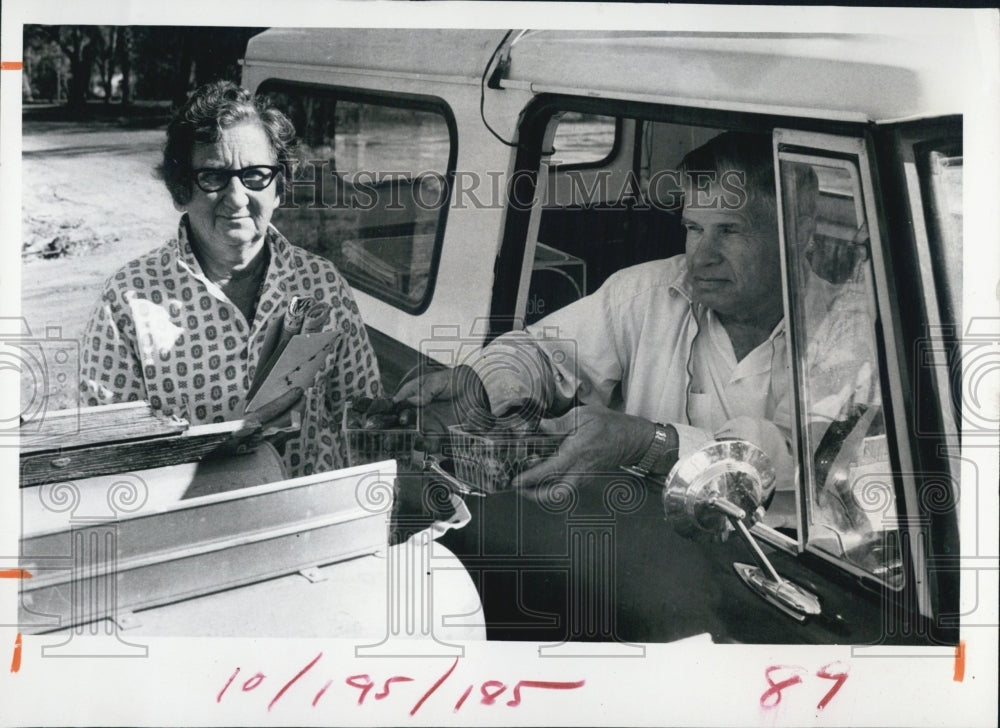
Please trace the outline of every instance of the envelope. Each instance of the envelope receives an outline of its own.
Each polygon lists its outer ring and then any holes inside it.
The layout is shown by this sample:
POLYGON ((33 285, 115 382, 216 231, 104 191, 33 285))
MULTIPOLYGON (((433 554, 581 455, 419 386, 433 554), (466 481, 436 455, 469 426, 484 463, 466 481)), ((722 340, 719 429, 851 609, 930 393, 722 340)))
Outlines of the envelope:
POLYGON ((338 332, 332 331, 296 334, 287 342, 274 365, 245 407, 245 412, 249 413, 283 394, 293 387, 300 387, 306 389, 311 386, 317 374, 325 363, 328 356, 336 351, 340 336, 338 332))

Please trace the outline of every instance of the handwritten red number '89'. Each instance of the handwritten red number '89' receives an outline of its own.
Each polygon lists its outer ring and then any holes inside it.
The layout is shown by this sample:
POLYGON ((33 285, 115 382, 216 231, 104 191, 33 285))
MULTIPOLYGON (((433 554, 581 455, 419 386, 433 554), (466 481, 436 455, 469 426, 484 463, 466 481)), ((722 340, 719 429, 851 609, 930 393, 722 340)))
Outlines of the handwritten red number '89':
MULTIPOLYGON (((772 665, 765 669, 765 678, 769 686, 760 698, 761 707, 773 708, 780 704, 782 697, 782 691, 802 682, 801 674, 805 673, 806 669, 800 666, 772 665), (785 679, 776 681, 772 678, 772 674, 784 670, 790 670, 794 673, 785 679)), ((841 688, 848 676, 847 670, 831 673, 831 669, 835 664, 843 668, 843 663, 836 661, 826 664, 816 672, 816 676, 824 679, 836 681, 817 705, 817 709, 824 709, 841 688)))

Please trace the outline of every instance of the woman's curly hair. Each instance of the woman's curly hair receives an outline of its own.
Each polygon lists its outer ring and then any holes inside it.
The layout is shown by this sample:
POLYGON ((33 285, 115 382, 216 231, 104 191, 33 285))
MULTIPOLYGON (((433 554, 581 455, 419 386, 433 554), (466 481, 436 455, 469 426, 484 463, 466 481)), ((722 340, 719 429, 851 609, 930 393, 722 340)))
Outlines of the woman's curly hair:
POLYGON ((198 87, 169 123, 162 161, 156 168, 157 176, 163 180, 176 204, 185 205, 190 201, 193 191, 193 175, 191 162, 194 145, 199 143, 212 144, 220 139, 221 131, 249 119, 258 121, 266 133, 278 163, 288 162, 295 144, 295 129, 290 120, 264 97, 255 97, 247 90, 229 81, 218 81, 198 87))

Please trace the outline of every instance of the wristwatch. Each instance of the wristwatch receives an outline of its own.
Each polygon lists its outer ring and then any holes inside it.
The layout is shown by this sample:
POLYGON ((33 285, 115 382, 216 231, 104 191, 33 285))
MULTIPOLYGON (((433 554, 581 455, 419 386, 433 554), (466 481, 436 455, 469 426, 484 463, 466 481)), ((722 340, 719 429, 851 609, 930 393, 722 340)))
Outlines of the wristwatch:
POLYGON ((653 440, 642 459, 633 467, 644 475, 648 475, 653 467, 668 450, 668 432, 665 425, 659 423, 655 423, 655 432, 653 440))

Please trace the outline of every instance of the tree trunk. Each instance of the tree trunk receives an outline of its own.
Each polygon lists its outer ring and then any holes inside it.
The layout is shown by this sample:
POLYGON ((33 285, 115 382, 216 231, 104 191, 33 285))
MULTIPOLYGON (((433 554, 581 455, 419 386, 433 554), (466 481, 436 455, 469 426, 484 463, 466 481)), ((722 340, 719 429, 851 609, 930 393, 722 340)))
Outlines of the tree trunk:
POLYGON ((92 38, 80 27, 71 27, 70 32, 70 39, 68 44, 61 44, 70 62, 70 76, 67 102, 70 107, 77 110, 81 110, 85 107, 91 73, 97 50, 92 38))
POLYGON ((133 39, 132 30, 130 26, 119 27, 119 52, 120 56, 119 61, 122 73, 121 92, 121 100, 122 106, 128 108, 131 104, 131 64, 133 49, 133 39))
POLYGON ((102 84, 105 91, 104 100, 105 106, 111 103, 113 88, 113 80, 117 50, 118 27, 113 26, 105 30, 102 26, 101 31, 101 35, 104 42, 102 51, 101 66, 102 84))
POLYGON ((29 52, 25 52, 22 73, 22 101, 30 102, 34 100, 34 92, 31 84, 31 80, 34 70, 33 57, 29 52))
POLYGON ((180 108, 186 100, 194 57, 192 46, 194 40, 192 32, 198 29, 185 28, 179 33, 181 46, 177 71, 175 77, 172 101, 174 108, 180 108))

